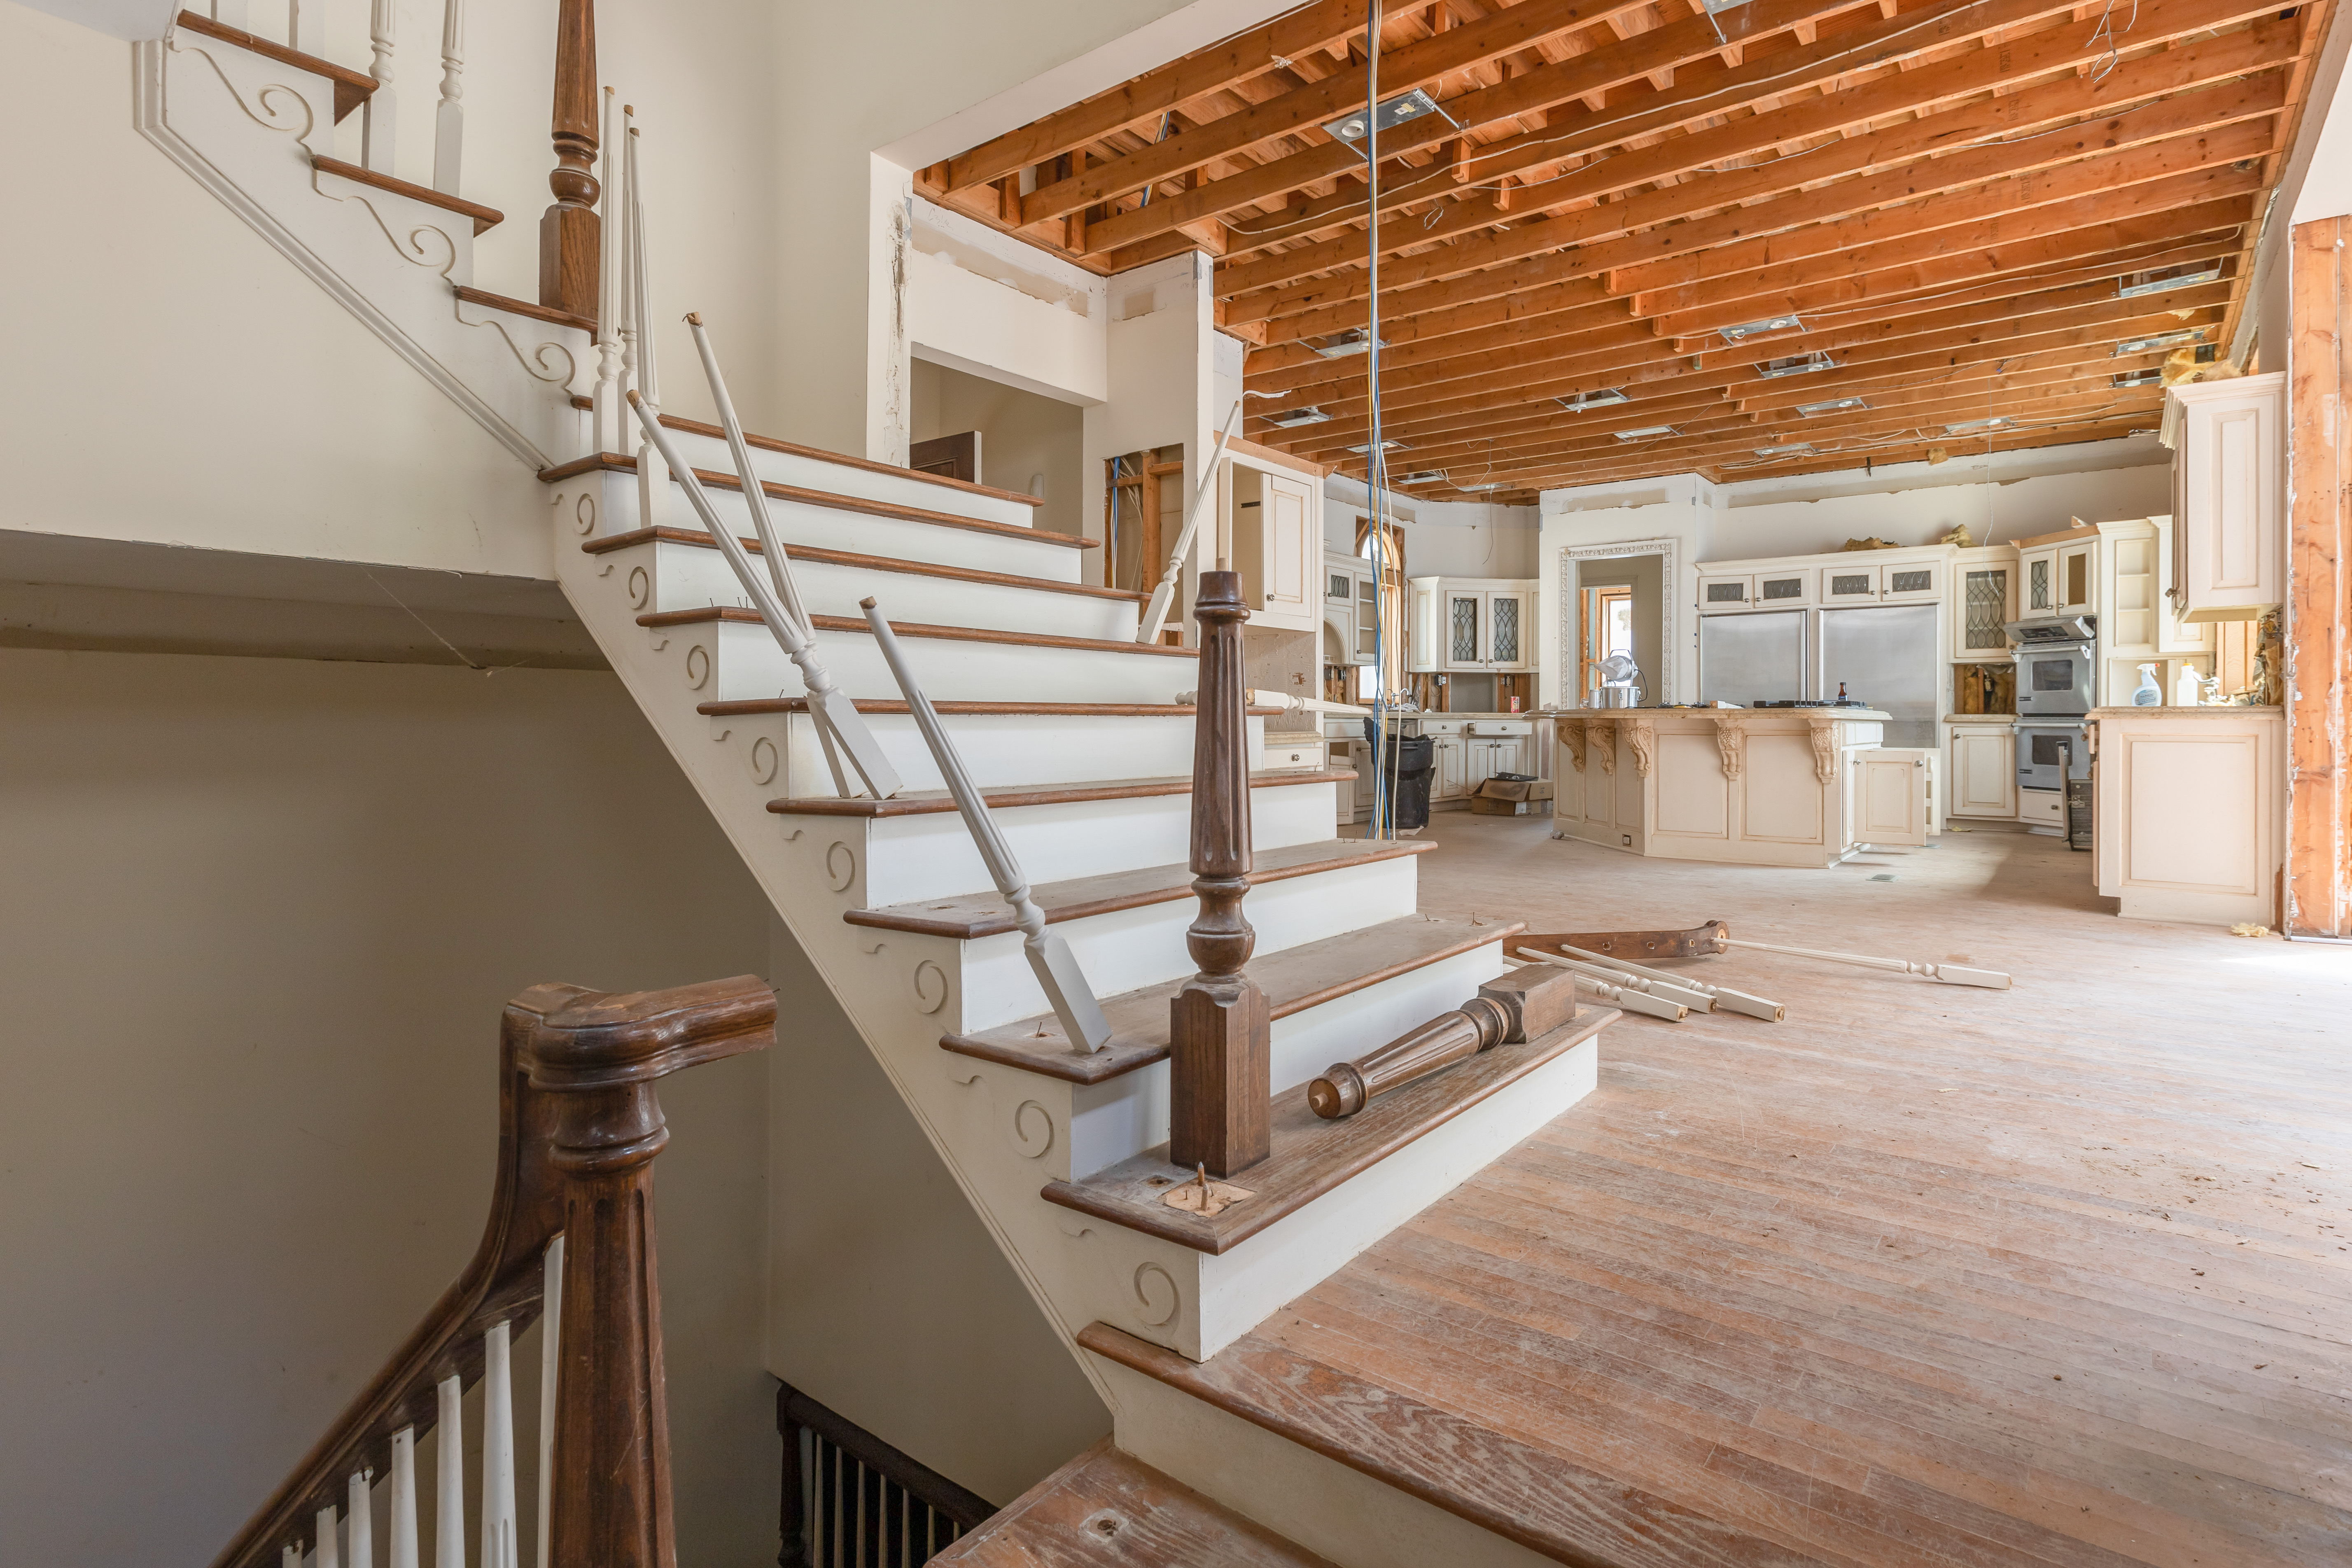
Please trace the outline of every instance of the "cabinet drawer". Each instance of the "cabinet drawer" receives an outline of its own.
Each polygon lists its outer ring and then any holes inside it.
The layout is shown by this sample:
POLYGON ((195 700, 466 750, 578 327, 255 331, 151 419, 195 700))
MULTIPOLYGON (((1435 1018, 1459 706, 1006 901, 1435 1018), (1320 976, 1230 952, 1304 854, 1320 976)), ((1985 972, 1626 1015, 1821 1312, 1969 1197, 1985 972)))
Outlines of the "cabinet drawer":
POLYGON ((1319 738, 1314 741, 1286 742, 1279 742, 1270 740, 1265 747, 1262 767, 1265 771, 1281 771, 1315 769, 1324 765, 1325 744, 1319 738))
POLYGON ((2020 820, 2062 826, 2065 823, 2063 792, 2021 787, 2018 792, 2020 800, 2020 820))

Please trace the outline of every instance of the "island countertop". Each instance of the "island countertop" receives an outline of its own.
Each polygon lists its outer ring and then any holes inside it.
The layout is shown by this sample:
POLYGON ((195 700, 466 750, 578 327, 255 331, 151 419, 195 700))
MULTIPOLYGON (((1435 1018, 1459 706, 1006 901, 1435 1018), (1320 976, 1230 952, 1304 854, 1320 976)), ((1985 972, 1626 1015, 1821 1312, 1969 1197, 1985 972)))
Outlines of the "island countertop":
POLYGON ((1653 708, 1562 710, 1544 716, 1557 721, 1616 721, 1670 719, 1724 720, 1827 720, 1884 723, 1893 717, 1884 710, 1855 707, 1785 709, 1688 707, 1685 708, 1653 708))

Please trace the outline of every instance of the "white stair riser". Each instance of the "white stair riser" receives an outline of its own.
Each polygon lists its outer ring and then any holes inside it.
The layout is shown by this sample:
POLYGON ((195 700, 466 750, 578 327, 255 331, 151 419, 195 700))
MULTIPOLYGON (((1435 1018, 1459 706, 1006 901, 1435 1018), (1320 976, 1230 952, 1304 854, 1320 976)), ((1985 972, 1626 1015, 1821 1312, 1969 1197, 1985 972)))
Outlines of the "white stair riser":
MULTIPOLYGON (((1034 884, 1186 862, 1189 856, 1192 796, 1187 793, 1005 807, 992 813, 1026 878, 1034 884)), ((959 813, 950 811, 873 819, 866 835, 860 904, 870 908, 982 892, 994 887, 959 813)), ((1337 785, 1326 781, 1251 790, 1252 843, 1263 850, 1321 842, 1332 837, 1337 785)))
MULTIPOLYGON (((1183 776, 1191 773, 1195 722, 1192 716, 1157 716, 947 713, 941 717, 970 775, 984 789, 1041 784, 1087 784, 1117 779, 1183 776)), ((714 718, 711 721, 714 739, 735 728, 766 742, 754 744, 755 780, 782 798, 833 797, 838 794, 808 715, 797 713, 714 718)), ((867 713, 864 719, 908 790, 942 790, 946 784, 909 714, 867 713)), ((1249 755, 1254 768, 1265 755, 1264 718, 1248 719, 1249 755)))
MULTIPOLYGON (((1499 942, 1418 968, 1272 1024, 1272 1089, 1276 1094, 1315 1078, 1334 1062, 1352 1059, 1459 1005, 1507 967, 1499 942)), ((1071 1097, 1071 1177, 1076 1181, 1166 1141, 1170 1135, 1169 1065, 1163 1061, 1098 1085, 1081 1087, 1071 1097)))
MULTIPOLYGON (((1027 644, 903 636, 898 640, 926 695, 935 700, 1041 700, 1165 704, 1191 686, 1198 668, 1194 659, 1027 644)), ((806 695, 801 675, 763 623, 717 622, 649 629, 656 639, 679 637, 712 647, 713 666, 696 700, 738 700, 806 695)), ((835 685, 853 698, 898 700, 903 694, 870 632, 821 629, 815 634, 819 657, 835 685)))
MULTIPOLYGON (((861 599, 872 595, 891 620, 1133 641, 1140 612, 1132 601, 841 565, 805 558, 793 561, 791 574, 810 614, 858 617, 861 599)), ((644 588, 647 609, 662 611, 722 606, 751 607, 751 603, 723 556, 715 549, 665 542, 647 548, 652 558, 644 588)), ((625 564, 633 600, 641 593, 636 573, 647 563, 633 559, 625 564)), ((764 572, 764 564, 756 554, 752 563, 764 572)))
MULTIPOLYGON (((989 497, 901 473, 879 473, 853 465, 754 447, 751 449, 754 469, 762 480, 896 504, 1021 527, 1032 527, 1039 508, 1023 502, 989 497)), ((682 457, 698 470, 731 475, 738 471, 725 439, 673 429, 667 432, 682 457)))
MULTIPOLYGON (((1244 900, 1244 911, 1257 933, 1257 951, 1271 952, 1402 917, 1414 910, 1416 881, 1413 857, 1400 857, 1260 885, 1244 900)), ((1185 947, 1184 933, 1197 915, 1197 901, 1190 897, 1057 923, 1054 928, 1068 942, 1097 995, 1110 995, 1187 976, 1197 969, 1185 947)), ((949 1015, 957 1017, 954 1032, 971 1033, 1044 1014, 1049 1005, 1024 955, 1021 935, 1014 931, 960 944, 960 978, 949 1015)))
MULTIPOLYGON (((988 531, 978 531, 772 497, 767 502, 772 524, 787 549, 795 544, 1073 583, 1080 581, 1091 552, 1053 542, 1052 535, 1032 539, 988 531)), ((606 536, 633 531, 642 526, 635 474, 611 471, 604 475, 594 531, 606 536)), ((747 504, 740 490, 712 487, 705 490, 719 517, 740 538, 755 536, 747 504)), ((702 532, 702 523, 674 480, 660 525, 702 532)))

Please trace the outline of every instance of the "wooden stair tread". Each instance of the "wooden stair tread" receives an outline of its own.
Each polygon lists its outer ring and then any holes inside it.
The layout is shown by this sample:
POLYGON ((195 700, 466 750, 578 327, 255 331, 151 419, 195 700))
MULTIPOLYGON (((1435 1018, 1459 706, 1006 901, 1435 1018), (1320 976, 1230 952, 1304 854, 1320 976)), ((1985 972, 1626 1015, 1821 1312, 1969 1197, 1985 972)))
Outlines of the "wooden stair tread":
MULTIPOLYGON (((996 522, 890 502, 787 485, 774 480, 761 480, 762 492, 772 498, 1030 541, 1073 549, 1097 548, 1098 542, 1024 525, 996 522)), ((636 466, 634 457, 601 452, 541 470, 541 482, 557 483, 583 473, 600 470, 635 474, 636 466)), ((741 479, 734 473, 696 468, 694 472, 705 488, 740 490, 741 479)), ((831 461, 848 462, 824 454, 812 453, 831 461)), ((911 475, 920 479, 935 476, 911 475)))
POLYGON ((1555 1561, 1576 1563, 1707 1564, 1711 1568, 1780 1568, 1814 1561, 1617 1478, 1596 1472, 1477 1421, 1300 1353, 1262 1332, 1247 1333, 1204 1363, 1196 1363, 1097 1321, 1076 1335, 1078 1345, 1555 1561))
MULTIPOLYGON (((1195 719, 1198 710, 1192 705, 1100 702, 1034 702, 980 700, 935 700, 930 706, 941 715, 993 715, 1057 717, 1142 717, 1195 719)), ((697 713, 710 717, 806 712, 807 698, 778 698, 710 701, 698 705, 697 713)), ((853 699, 855 710, 863 714, 905 714, 910 710, 905 700, 853 699)), ((1277 708, 1252 706, 1244 710, 1249 715, 1275 715, 1285 710, 1277 708)))
MULTIPOLYGON (((988 628, 950 626, 891 620, 888 624, 898 637, 1047 647, 1137 656, 1198 658, 1198 650, 1160 644, 1142 644, 1121 640, 1077 637, 988 628)), ((695 608, 640 614, 635 620, 640 626, 656 627, 720 623, 764 625, 757 610, 736 606, 706 606, 695 608)), ((871 634, 868 623, 862 618, 814 613, 807 618, 814 629, 871 634)))
POLYGON ((338 123, 374 92, 377 83, 368 75, 295 49, 186 9, 179 12, 175 26, 246 49, 256 54, 325 78, 333 85, 333 119, 338 123))
MULTIPOLYGON (((1524 929, 1520 923, 1482 924, 1414 915, 1252 958, 1247 973, 1268 996, 1271 1016, 1277 1020, 1490 942, 1506 941, 1524 929)), ((1081 1084, 1098 1083, 1166 1058, 1169 1053, 1170 1004, 1187 981, 1179 979, 1101 1000, 1111 1032, 1109 1042, 1099 1051, 1082 1055, 1071 1050, 1056 1019, 1049 1014, 971 1035, 946 1035, 941 1048, 1081 1084)))
MULTIPOLYGON (((789 544, 785 552, 791 560, 857 567, 863 569, 1136 603, 1144 603, 1148 596, 1138 592, 1008 574, 840 551, 804 544, 789 544)), ((669 543, 717 551, 718 543, 704 531, 661 526, 598 537, 581 545, 584 553, 600 554, 647 543, 669 543)), ((763 554, 763 545, 754 537, 739 541, 750 554, 763 554)))
MULTIPOLYGON (((1167 1205, 1162 1195, 1193 1173, 1167 1163, 1166 1142, 1076 1182, 1051 1181, 1040 1192, 1047 1201, 1212 1255, 1221 1254, 1340 1185, 1591 1037, 1622 1015, 1613 1009, 1580 1005, 1574 1021, 1533 1042, 1498 1045, 1447 1069, 1378 1097, 1354 1117, 1325 1121, 1308 1108, 1305 1083, 1275 1095, 1271 1110, 1271 1152, 1265 1160, 1229 1179, 1255 1195, 1208 1218, 1167 1205)), ((1368 1052, 1385 1042, 1365 1039, 1360 1047, 1368 1052)), ((1489 927, 1507 937, 1518 927, 1489 927)))
MULTIPOLYGON (((571 327, 594 333, 595 322, 593 318, 467 286, 456 285, 451 291, 460 300, 506 311, 552 324, 571 327)), ((544 479, 556 470, 542 470, 541 477, 544 479)))
MULTIPOLYGON (((982 792, 991 810, 1101 800, 1150 798, 1190 794, 1193 785, 1190 775, 1163 775, 1066 784, 1004 786, 982 792)), ((774 814, 878 818, 953 813, 958 807, 945 790, 912 791, 879 802, 869 797, 784 797, 770 801, 768 810, 774 814)), ((1358 775, 1350 769, 1267 770, 1251 775, 1251 788, 1265 788, 1352 779, 1358 775)))
MULTIPOLYGON (((1194 871, 1187 862, 1034 885, 1031 895, 1050 923, 1192 897, 1194 871)), ((1010 910, 994 891, 845 911, 846 923, 970 940, 1015 929, 1010 910)), ((1433 841, 1333 839, 1256 852, 1250 878, 1251 886, 1358 864, 1428 852, 1437 847, 1433 841)), ((1261 774, 1253 783, 1277 784, 1296 781, 1297 775, 1261 774)))
MULTIPOLYGON (((747 432, 743 438, 749 447, 803 457, 863 470, 914 479, 967 492, 1042 508, 1044 499, 979 483, 839 453, 747 432)), ((660 415, 660 422, 665 427, 717 439, 724 439, 723 427, 668 415, 660 415)), ((593 410, 593 398, 575 395, 570 400, 576 410, 593 410)))
POLYGON ((1333 1568, 1328 1560, 1307 1551, 1119 1450, 1107 1436, 929 1559, 931 1564, 962 1564, 974 1568, 1333 1568))
POLYGON ((313 169, 430 205, 471 219, 476 237, 504 221, 503 214, 496 209, 331 156, 312 154, 313 169))

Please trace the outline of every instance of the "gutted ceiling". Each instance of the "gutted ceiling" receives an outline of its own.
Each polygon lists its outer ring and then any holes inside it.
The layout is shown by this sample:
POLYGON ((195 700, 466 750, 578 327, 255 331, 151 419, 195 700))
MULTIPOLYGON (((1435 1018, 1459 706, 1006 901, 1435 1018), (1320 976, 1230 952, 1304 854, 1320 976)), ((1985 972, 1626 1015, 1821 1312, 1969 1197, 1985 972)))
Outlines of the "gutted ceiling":
MULTIPOLYGON (((2247 264, 2326 24, 2326 1, 2284 9, 2235 0, 1745 1, 1710 10, 1704 0, 1443 0, 1381 14, 1377 246, 1382 423, 1391 485, 1436 499, 1528 501, 1538 489, 1693 470, 1723 480, 2117 437, 2158 422, 2167 356, 2227 354, 2246 300, 2247 264)), ((920 172, 926 195, 1104 273, 1196 248, 1214 257, 1219 324, 1247 342, 1248 437, 1360 476, 1366 470, 1372 195, 1361 139, 1368 7, 1359 0, 1320 0, 920 172)))

